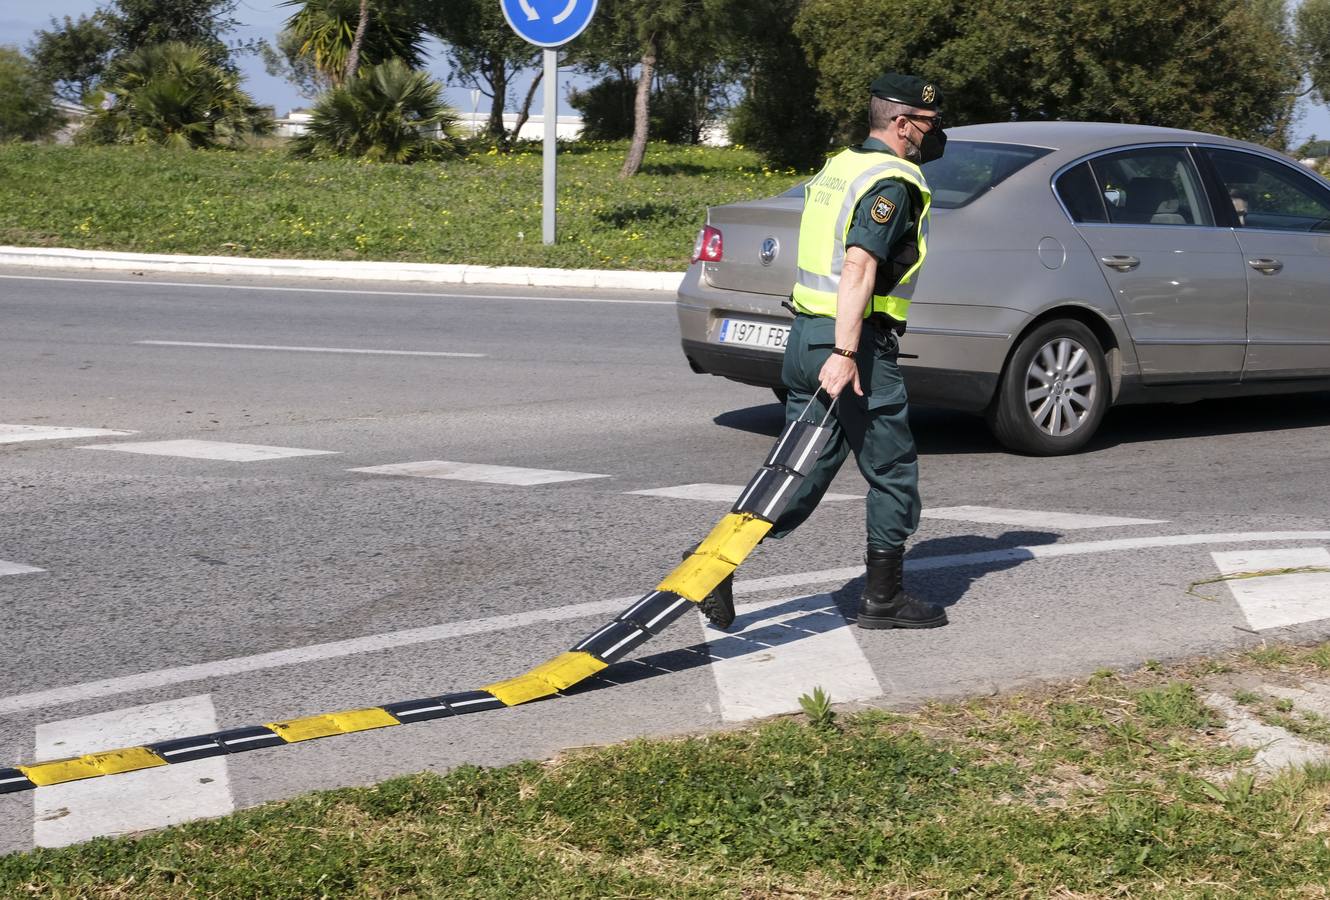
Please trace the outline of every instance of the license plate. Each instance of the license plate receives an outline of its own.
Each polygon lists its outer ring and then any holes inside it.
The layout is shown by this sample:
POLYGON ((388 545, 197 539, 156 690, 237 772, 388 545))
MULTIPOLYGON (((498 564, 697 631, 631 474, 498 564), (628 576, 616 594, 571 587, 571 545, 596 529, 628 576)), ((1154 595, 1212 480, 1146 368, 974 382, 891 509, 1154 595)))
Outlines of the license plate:
POLYGON ((718 341, 722 343, 738 344, 784 351, 790 330, 790 326, 727 318, 721 320, 718 341))

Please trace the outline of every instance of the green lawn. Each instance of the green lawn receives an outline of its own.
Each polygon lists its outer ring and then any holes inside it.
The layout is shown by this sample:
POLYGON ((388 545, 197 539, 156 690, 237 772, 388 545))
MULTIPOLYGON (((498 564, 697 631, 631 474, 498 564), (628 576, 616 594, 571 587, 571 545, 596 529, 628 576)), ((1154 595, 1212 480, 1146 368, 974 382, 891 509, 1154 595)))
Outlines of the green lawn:
POLYGON ((623 145, 568 145, 559 156, 559 243, 547 248, 541 241, 542 158, 538 144, 507 155, 482 149, 461 160, 405 166, 291 160, 280 150, 174 152, 148 147, 67 147, 0 144, 0 244, 168 253, 673 271, 684 268, 707 206, 777 194, 800 179, 799 173, 766 169, 756 155, 741 148, 651 146, 642 174, 623 182, 616 177, 624 155, 623 145))
MULTIPOLYGON (((777 720, 750 730, 576 751, 554 761, 395 779, 372 788, 330 791, 143 836, 0 857, 0 896, 47 898, 296 898, 327 897, 644 898, 943 897, 982 896, 1022 898, 1157 897, 1324 898, 1330 895, 1330 768, 1315 767, 1255 781, 1242 773, 1251 753, 1224 744, 1218 715, 1199 702, 1205 679, 1241 672, 1290 682, 1330 677, 1330 644, 1315 648, 1264 647, 1249 653, 1123 674, 1103 672, 1083 682, 897 714, 871 711, 810 724, 801 717, 777 720)), ((1237 699, 1269 722, 1288 712, 1245 691, 1237 699)))

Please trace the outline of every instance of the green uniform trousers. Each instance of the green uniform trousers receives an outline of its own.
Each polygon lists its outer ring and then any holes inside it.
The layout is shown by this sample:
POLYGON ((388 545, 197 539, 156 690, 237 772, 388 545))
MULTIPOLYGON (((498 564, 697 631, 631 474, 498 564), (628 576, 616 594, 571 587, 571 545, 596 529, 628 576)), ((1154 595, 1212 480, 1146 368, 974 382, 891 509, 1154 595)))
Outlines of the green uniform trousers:
MULTIPOLYGON (((852 384, 844 387, 828 425, 832 431, 830 442, 768 535, 778 539, 793 531, 813 512, 851 450, 869 487, 866 510, 868 547, 899 548, 918 527, 921 505, 918 490, 917 452, 909 426, 906 388, 898 366, 898 338, 894 331, 865 322, 856 359, 863 396, 855 395, 852 384)), ((805 418, 821 423, 830 400, 819 388, 819 373, 835 344, 835 322, 832 317, 797 315, 786 348, 781 377, 787 389, 786 420, 793 421, 807 410, 805 418)))

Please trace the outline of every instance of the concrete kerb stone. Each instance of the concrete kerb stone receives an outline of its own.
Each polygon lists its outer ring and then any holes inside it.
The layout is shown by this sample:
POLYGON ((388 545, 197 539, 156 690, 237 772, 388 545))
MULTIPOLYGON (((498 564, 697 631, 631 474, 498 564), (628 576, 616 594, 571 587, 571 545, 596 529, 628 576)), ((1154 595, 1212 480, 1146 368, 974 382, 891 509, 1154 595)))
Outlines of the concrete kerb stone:
POLYGON ((56 248, 32 248, 0 246, 0 266, 170 273, 407 282, 440 284, 509 285, 532 287, 568 287, 675 292, 683 273, 603 270, 575 270, 523 267, 288 259, 264 259, 241 257, 150 254, 56 248))

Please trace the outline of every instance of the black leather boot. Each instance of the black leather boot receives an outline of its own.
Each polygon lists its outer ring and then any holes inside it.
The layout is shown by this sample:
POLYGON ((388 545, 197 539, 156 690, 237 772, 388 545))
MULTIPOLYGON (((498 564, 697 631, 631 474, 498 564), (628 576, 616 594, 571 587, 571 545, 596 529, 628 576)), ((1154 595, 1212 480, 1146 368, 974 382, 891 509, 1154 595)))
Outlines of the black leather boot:
POLYGON ((948 623, 945 611, 940 607, 918 601, 903 590, 903 548, 886 549, 869 546, 865 559, 867 572, 865 588, 858 609, 858 627, 868 629, 907 628, 917 629, 940 627, 948 623))
MULTIPOLYGON (((702 600, 699 606, 701 611, 713 626, 723 630, 727 629, 732 625, 735 618, 735 611, 733 599, 733 572, 702 600)), ((683 552, 682 558, 686 560, 696 549, 696 546, 683 552)))

